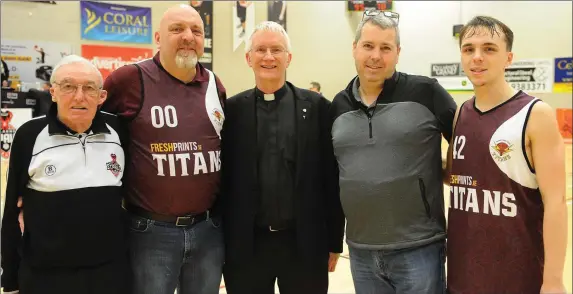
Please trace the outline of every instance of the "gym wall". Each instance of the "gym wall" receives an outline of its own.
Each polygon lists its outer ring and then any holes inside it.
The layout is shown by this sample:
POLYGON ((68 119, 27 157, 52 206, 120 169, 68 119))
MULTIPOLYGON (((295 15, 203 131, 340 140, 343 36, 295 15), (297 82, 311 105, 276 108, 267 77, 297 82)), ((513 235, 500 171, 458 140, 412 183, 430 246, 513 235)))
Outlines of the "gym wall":
MULTIPOLYGON (((393 1, 394 11, 400 13, 401 51, 398 70, 414 74, 429 75, 431 63, 447 63, 460 61, 458 41, 452 34, 453 25, 465 23, 475 15, 482 14, 497 17, 511 27, 515 35, 514 48, 515 60, 538 58, 569 57, 572 51, 572 3, 568 1, 393 1)), ((309 87, 309 82, 315 80, 321 83, 323 94, 330 99, 347 85, 356 72, 352 55, 352 44, 357 26, 363 13, 346 11, 346 1, 287 1, 287 28, 293 48, 293 59, 287 73, 288 79, 296 85, 305 88, 309 87)), ((104 45, 155 48, 155 43, 147 45, 80 40, 80 19, 79 2, 57 1, 56 5, 34 3, 2 1, 1 10, 2 38, 11 39, 55 41, 73 44, 75 53, 79 54, 81 44, 100 44, 104 45)), ((215 1, 214 6, 214 71, 222 80, 230 96, 254 86, 254 77, 245 60, 244 44, 233 52, 232 41, 232 1, 215 1)), ((152 22, 154 31, 158 29, 160 17, 167 8, 177 3, 189 3, 186 1, 114 1, 114 3, 152 8, 152 22)), ((571 93, 535 94, 555 107, 571 108, 571 93)), ((255 1, 256 23, 267 19, 267 1, 255 1)), ((470 97, 471 92, 452 93, 459 104, 470 97)))
MULTIPOLYGON (((460 62, 460 53, 457 39, 452 36, 452 27, 456 24, 463 24, 476 15, 483 14, 498 18, 509 26, 514 32, 515 37, 513 49, 514 60, 540 58, 569 57, 572 53, 572 2, 562 1, 394 1, 394 11, 400 13, 401 52, 398 66, 398 70, 414 74, 429 75, 431 63, 441 63, 460 62)), ((331 98, 344 88, 356 73, 352 53, 352 44, 356 28, 363 15, 359 12, 346 12, 345 3, 340 1, 315 1, 311 2, 289 2, 287 29, 291 38, 293 49, 293 59, 288 74, 289 80, 306 88, 311 80, 320 81, 325 95, 331 98)), ((534 94, 556 107, 572 108, 571 93, 534 94)), ((471 92, 452 93, 459 104, 471 97, 471 92)))
MULTIPOLYGON (((515 60, 541 58, 569 57, 572 53, 572 3, 562 1, 394 1, 394 10, 400 14, 401 51, 398 70, 414 74, 429 75, 431 63, 461 62, 458 41, 453 35, 453 25, 465 23, 475 16, 481 14, 497 17, 508 25, 515 32, 514 49, 515 60)), ((323 94, 331 100, 356 74, 352 51, 352 45, 356 28, 362 17, 362 12, 347 12, 345 1, 287 1, 287 31, 291 40, 293 57, 287 73, 287 79, 299 87, 308 88, 310 82, 315 80, 321 83, 323 94)), ((244 45, 240 46, 236 51, 232 51, 232 3, 225 1, 215 3, 216 31, 214 39, 214 70, 222 79, 230 96, 248 88, 254 87, 254 75, 245 60, 244 45)), ((558 93, 544 94, 534 94, 556 108, 572 108, 571 93, 558 93)), ((255 6, 256 24, 266 19, 266 11, 267 5, 265 1, 256 1, 255 6)), ((471 97, 471 92, 451 92, 455 100, 460 104, 471 97)))
MULTIPOLYGON (((2 39, 47 41, 67 43, 73 45, 74 54, 81 55, 81 44, 93 44, 115 46, 149 48, 156 49, 155 44, 142 44, 115 42, 109 42, 86 40, 81 40, 80 31, 80 1, 57 1, 56 5, 30 2, 2 1, 1 6, 1 35, 2 39)), ((144 7, 151 7, 152 15, 152 25, 153 31, 158 30, 160 20, 165 10, 178 3, 188 3, 185 1, 102 1, 117 4, 144 7)))

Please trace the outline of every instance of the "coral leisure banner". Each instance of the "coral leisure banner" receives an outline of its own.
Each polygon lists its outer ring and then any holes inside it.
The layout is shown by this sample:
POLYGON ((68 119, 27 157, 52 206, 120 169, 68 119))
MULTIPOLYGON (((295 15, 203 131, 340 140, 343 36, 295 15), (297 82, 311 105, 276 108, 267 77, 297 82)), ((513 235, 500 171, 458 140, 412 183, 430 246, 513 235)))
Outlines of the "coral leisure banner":
POLYGON ((130 6, 88 1, 80 1, 81 27, 81 39, 90 40, 108 41, 132 43, 141 43, 150 44, 152 41, 151 8, 130 6))
POLYGON ((555 58, 555 65, 554 84, 553 91, 559 93, 571 93, 573 88, 573 60, 570 56, 566 58, 555 58))
POLYGON ((135 63, 145 59, 152 58, 153 56, 153 49, 110 46, 94 45, 82 45, 81 49, 83 57, 91 61, 100 71, 104 79, 113 71, 124 65, 135 63))

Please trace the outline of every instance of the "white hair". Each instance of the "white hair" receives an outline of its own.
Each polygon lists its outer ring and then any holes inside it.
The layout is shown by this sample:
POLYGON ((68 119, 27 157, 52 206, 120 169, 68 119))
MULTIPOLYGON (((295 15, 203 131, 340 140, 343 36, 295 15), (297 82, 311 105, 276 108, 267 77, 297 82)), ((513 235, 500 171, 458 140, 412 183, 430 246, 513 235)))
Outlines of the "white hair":
POLYGON ((96 66, 91 62, 85 58, 82 57, 77 55, 67 55, 58 62, 55 66, 52 72, 52 74, 50 78, 50 84, 54 84, 56 80, 56 74, 59 68, 62 66, 75 63, 80 63, 85 65, 97 72, 99 85, 103 85, 103 78, 100 72, 96 66))
POLYGON ((255 27, 255 29, 246 42, 245 47, 245 52, 249 52, 251 50, 252 44, 252 39, 255 34, 259 31, 262 31, 277 32, 282 34, 285 40, 287 47, 287 51, 291 53, 291 46, 290 39, 287 33, 283 27, 279 24, 275 22, 271 21, 263 21, 255 27))

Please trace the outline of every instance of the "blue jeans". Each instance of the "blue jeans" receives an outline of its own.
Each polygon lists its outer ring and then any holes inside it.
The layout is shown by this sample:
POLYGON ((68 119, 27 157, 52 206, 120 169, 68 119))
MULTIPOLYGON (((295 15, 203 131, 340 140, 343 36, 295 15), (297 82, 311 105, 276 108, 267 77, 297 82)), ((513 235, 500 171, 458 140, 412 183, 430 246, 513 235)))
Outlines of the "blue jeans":
POLYGON ((133 273, 133 294, 173 294, 177 287, 177 294, 218 294, 222 276, 222 271, 224 260, 224 250, 223 235, 220 218, 211 218, 188 227, 178 227, 172 224, 147 219, 131 214, 129 218, 129 228, 130 256, 133 273))
POLYGON ((349 247, 351 270, 356 294, 385 294, 389 293, 402 294, 416 293, 433 294, 445 294, 445 241, 440 241, 420 247, 396 250, 368 250, 349 247))

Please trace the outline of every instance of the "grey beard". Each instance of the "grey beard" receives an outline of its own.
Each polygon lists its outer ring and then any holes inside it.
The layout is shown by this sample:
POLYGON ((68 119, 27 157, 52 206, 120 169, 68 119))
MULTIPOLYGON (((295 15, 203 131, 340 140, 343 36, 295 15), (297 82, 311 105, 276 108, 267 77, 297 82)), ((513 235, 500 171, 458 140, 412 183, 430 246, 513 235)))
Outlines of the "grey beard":
POLYGON ((195 68, 196 65, 198 60, 197 61, 197 56, 193 54, 192 56, 188 56, 186 57, 178 55, 177 55, 175 60, 176 62, 177 67, 181 69, 191 68, 195 68))

